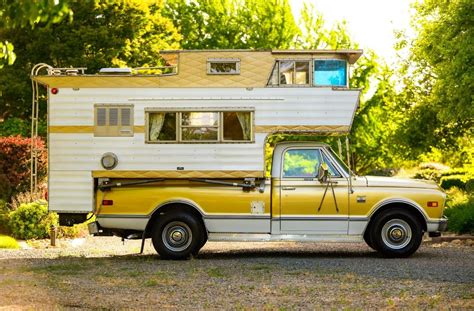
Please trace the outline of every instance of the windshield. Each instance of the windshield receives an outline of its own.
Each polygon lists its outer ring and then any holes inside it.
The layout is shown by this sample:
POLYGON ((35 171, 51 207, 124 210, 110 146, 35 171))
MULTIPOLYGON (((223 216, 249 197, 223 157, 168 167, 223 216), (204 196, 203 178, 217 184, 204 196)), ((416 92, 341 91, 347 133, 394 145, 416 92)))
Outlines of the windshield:
POLYGON ((330 147, 326 147, 326 150, 330 152, 332 156, 341 168, 348 174, 350 170, 349 169, 348 167, 339 157, 330 147))

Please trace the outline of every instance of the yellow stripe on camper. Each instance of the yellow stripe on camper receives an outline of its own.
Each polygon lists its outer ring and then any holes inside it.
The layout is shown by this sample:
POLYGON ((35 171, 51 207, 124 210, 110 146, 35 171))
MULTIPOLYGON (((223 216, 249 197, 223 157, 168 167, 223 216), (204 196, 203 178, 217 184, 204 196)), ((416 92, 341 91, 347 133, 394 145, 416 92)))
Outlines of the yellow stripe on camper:
POLYGON ((262 133, 285 132, 332 132, 336 133, 341 132, 345 133, 350 131, 350 127, 345 125, 259 125, 255 127, 255 133, 262 133))
MULTIPOLYGON (((82 133, 86 133, 93 134, 94 132, 94 126, 80 126, 72 125, 70 126, 49 126, 49 133, 62 133, 67 134, 82 133)), ((134 133, 144 133, 145 131, 145 126, 135 126, 133 127, 134 133)))

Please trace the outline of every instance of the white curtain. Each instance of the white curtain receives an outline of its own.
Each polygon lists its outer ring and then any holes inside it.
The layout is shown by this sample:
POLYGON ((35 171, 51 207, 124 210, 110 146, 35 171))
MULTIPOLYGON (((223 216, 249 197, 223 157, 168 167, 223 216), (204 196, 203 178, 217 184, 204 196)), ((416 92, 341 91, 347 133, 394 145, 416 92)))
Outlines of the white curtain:
POLYGON ((251 113, 247 112, 236 112, 237 116, 243 132, 243 139, 246 140, 250 140, 251 131, 250 128, 251 127, 250 120, 251 113))
POLYGON ((149 140, 152 141, 158 140, 158 138, 163 126, 165 117, 165 113, 150 113, 149 118, 149 124, 150 128, 149 133, 149 140))

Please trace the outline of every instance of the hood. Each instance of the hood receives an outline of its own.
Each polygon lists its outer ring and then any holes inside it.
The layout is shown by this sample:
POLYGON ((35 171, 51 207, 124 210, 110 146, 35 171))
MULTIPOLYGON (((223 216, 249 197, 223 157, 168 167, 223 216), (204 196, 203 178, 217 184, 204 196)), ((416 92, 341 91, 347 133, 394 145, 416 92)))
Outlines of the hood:
POLYGON ((435 189, 439 189, 439 187, 434 181, 426 180, 415 179, 401 178, 389 177, 369 176, 365 176, 367 181, 367 186, 372 187, 387 187, 410 188, 416 188, 435 189))

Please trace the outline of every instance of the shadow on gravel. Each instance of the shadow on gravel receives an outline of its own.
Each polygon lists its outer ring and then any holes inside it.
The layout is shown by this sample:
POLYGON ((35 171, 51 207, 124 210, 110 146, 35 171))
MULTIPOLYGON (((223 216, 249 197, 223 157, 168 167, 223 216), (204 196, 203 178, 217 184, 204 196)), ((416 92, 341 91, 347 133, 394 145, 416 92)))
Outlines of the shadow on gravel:
POLYGON ((369 251, 365 252, 352 252, 337 250, 339 251, 326 251, 322 252, 308 251, 302 251, 262 250, 255 250, 229 250, 225 252, 221 252, 203 251, 198 254, 197 259, 202 259, 206 260, 211 259, 227 259, 232 260, 242 258, 249 258, 253 259, 258 258, 303 258, 307 259, 328 258, 382 258, 378 253, 369 251))

